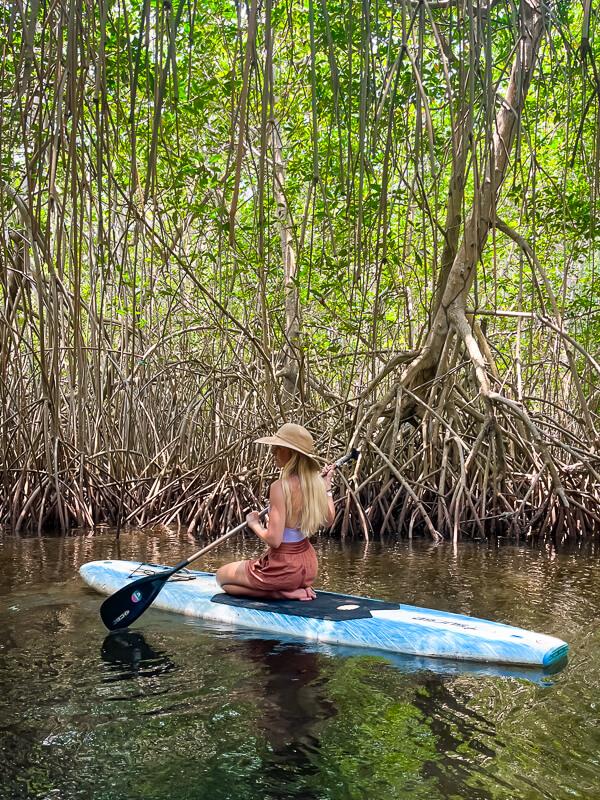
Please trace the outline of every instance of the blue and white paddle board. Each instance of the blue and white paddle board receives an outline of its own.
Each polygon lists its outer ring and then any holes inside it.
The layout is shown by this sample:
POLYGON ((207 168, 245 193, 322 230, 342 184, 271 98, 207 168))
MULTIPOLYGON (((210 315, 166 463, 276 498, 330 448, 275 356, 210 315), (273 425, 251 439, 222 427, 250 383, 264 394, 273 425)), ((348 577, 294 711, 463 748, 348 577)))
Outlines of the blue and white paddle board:
MULTIPOLYGON (((222 593, 213 573, 183 570, 167 581, 153 603, 155 607, 181 614, 246 629, 252 629, 315 642, 418 656, 501 664, 552 667, 566 660, 569 646, 558 638, 499 623, 462 615, 362 597, 318 591, 316 601, 266 601, 250 598, 237 598, 222 593)), ((170 568, 161 565, 115 560, 88 562, 79 569, 85 584, 108 596, 140 577, 170 568)))

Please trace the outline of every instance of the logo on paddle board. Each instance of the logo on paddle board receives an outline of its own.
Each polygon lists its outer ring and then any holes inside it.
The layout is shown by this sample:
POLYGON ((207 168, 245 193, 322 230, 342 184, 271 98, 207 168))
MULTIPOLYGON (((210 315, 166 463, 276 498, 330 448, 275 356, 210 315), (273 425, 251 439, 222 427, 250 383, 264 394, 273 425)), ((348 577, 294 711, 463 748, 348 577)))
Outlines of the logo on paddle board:
POLYGON ((139 590, 135 590, 132 594, 131 596, 131 600, 134 604, 135 603, 139 602, 142 598, 142 594, 139 590))
POLYGON ((445 625, 458 627, 467 630, 477 630, 477 627, 464 622, 445 619, 437 617, 418 616, 414 615, 411 619, 428 622, 440 625, 445 625))

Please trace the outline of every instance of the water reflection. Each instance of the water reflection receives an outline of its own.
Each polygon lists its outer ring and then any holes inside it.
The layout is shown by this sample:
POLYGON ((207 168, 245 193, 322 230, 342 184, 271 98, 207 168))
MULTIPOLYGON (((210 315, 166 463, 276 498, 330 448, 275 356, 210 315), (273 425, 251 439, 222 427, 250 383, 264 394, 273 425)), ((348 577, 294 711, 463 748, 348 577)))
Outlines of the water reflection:
MULTIPOLYGON (((21 800, 61 797, 70 800, 283 800, 356 800, 377 796, 378 800, 445 800, 449 798, 532 800, 596 797, 600 781, 597 697, 600 690, 600 642, 595 614, 600 601, 600 567, 593 553, 555 554, 523 548, 461 545, 457 548, 373 541, 368 546, 318 542, 322 587, 478 615, 553 634, 570 641, 572 656, 567 668, 553 676, 541 671, 386 655, 268 637, 181 619, 153 609, 133 629, 106 635, 97 613, 102 598, 83 587, 76 571, 83 562, 116 556, 172 564, 194 548, 182 532, 122 532, 118 545, 112 535, 0 540, 0 797, 21 800)), ((252 555, 253 541, 241 539, 232 548, 209 554, 199 567, 210 571, 224 561, 252 555)))
POLYGON ((264 678, 264 700, 261 704, 262 710, 260 725, 276 752, 290 743, 301 741, 311 732, 317 722, 335 714, 335 707, 321 691, 322 664, 317 653, 309 651, 298 644, 280 644, 275 641, 259 638, 242 641, 236 651, 242 656, 260 667, 260 673, 264 678))
POLYGON ((123 630, 109 633, 103 641, 100 654, 102 661, 109 665, 109 673, 102 678, 104 683, 133 679, 137 677, 155 677, 166 674, 178 668, 164 651, 156 650, 148 644, 143 634, 137 631, 123 630))
POLYGON ((261 711, 257 719, 258 730, 269 747, 269 758, 264 762, 263 777, 265 792, 275 791, 279 797, 296 796, 294 787, 302 787, 302 797, 306 800, 317 800, 322 794, 309 786, 319 771, 318 763, 320 749, 319 728, 322 722, 336 715, 337 711, 327 692, 327 682, 324 678, 322 660, 317 653, 308 651, 300 645, 280 644, 264 639, 248 639, 235 648, 242 657, 258 667, 262 682, 262 696, 256 699, 261 711))

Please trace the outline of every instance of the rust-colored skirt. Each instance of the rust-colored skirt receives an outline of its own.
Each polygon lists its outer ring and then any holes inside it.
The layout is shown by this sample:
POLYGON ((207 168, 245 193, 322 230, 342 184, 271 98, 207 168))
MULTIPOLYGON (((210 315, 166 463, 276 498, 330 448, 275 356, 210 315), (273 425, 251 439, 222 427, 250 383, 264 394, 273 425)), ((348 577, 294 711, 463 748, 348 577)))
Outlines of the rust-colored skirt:
POLYGON ((253 588, 265 591, 288 591, 311 586, 318 572, 318 565, 316 553, 308 538, 295 543, 283 543, 277 548, 270 548, 259 558, 246 561, 246 572, 249 584, 253 588))

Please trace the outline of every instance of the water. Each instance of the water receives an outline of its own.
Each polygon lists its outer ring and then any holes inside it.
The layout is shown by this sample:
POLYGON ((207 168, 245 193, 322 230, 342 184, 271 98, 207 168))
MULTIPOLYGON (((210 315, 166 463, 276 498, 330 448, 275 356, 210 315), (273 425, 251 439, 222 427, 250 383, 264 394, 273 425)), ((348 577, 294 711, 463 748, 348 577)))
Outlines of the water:
MULTIPOLYGON (((600 634, 595 623, 600 596, 600 569, 594 548, 568 553, 503 546, 375 543, 368 546, 318 542, 322 587, 478 615, 557 635, 570 643, 572 657, 564 670, 548 678, 534 672, 468 669, 457 664, 398 659, 394 665, 382 657, 344 653, 261 637, 243 639, 219 628, 149 609, 130 632, 107 636, 98 616, 99 597, 83 586, 76 570, 81 563, 100 558, 136 558, 173 564, 199 546, 184 533, 165 531, 123 533, 118 546, 110 532, 58 538, 0 538, 0 798, 52 800, 280 800, 384 800, 600 798, 600 634)), ((252 538, 207 555, 199 567, 212 570, 225 560, 256 553, 252 538)))

